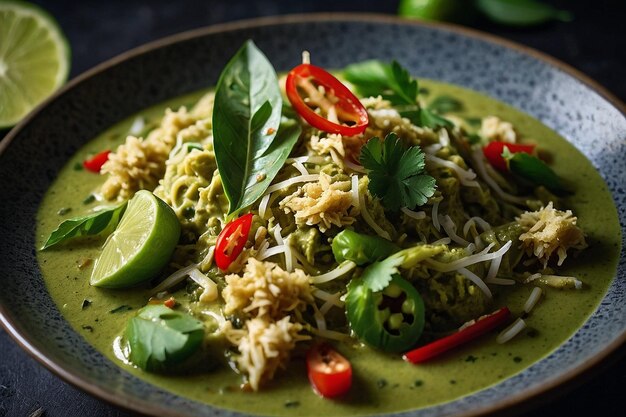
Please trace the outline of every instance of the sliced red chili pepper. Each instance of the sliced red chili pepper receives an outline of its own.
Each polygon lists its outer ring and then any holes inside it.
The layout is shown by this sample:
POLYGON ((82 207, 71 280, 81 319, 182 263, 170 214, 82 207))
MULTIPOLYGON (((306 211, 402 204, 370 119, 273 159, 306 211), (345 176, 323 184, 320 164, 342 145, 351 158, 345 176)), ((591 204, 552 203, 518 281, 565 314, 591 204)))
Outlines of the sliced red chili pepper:
POLYGON ((514 144, 503 142, 495 141, 490 143, 483 148, 484 155, 493 167, 503 172, 508 172, 508 167, 506 162, 502 157, 504 147, 507 147, 511 153, 523 152, 529 154, 533 153, 535 146, 531 144, 527 145, 519 144, 514 144))
POLYGON ((348 392, 352 383, 352 368, 350 362, 344 357, 327 344, 316 344, 308 351, 306 359, 308 375, 310 382, 317 393, 323 397, 332 398, 340 396, 348 392))
POLYGON ((238 218, 228 223, 222 230, 217 239, 214 253, 216 265, 222 270, 227 270, 230 265, 239 255, 242 251, 248 238, 252 222, 253 214, 249 213, 238 218))
POLYGON ((437 340, 431 343, 413 350, 403 355, 403 360, 413 363, 419 363, 427 361, 451 349, 468 342, 498 327, 506 322, 510 316, 510 311, 506 306, 491 314, 480 318, 476 322, 446 337, 437 340))
POLYGON ((286 81, 286 93, 294 109, 312 126, 320 130, 330 133, 335 133, 347 136, 352 136, 362 133, 368 125, 368 115, 365 108, 349 89, 336 78, 322 68, 309 64, 301 64, 291 70, 288 74, 286 81), (316 112, 315 108, 319 109, 321 114, 316 112), (323 93, 319 88, 323 87, 323 93))
POLYGON ((83 164, 84 168, 92 172, 99 173, 101 169, 104 164, 108 159, 111 150, 105 150, 84 161, 83 164))

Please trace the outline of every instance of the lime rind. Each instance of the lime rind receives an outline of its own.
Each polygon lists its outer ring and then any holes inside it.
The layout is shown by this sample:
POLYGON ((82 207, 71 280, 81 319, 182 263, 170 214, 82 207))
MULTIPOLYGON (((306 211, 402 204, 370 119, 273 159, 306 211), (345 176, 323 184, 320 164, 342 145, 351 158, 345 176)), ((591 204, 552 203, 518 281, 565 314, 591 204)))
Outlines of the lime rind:
POLYGON ((9 0, 0 2, 0 129, 13 126, 34 108, 66 82, 69 73, 70 63, 70 46, 61 29, 53 17, 39 7, 22 1, 9 0), (16 57, 7 55, 18 55, 18 63, 10 60, 16 57), (21 59, 25 57, 29 60, 21 59), (52 48, 53 52, 48 51, 52 48))
POLYGON ((118 227, 106 241, 102 252, 95 264, 90 281, 93 286, 109 288, 122 288, 135 285, 155 277, 167 263, 179 239, 180 233, 180 224, 173 210, 164 202, 148 191, 141 190, 131 199, 118 227))

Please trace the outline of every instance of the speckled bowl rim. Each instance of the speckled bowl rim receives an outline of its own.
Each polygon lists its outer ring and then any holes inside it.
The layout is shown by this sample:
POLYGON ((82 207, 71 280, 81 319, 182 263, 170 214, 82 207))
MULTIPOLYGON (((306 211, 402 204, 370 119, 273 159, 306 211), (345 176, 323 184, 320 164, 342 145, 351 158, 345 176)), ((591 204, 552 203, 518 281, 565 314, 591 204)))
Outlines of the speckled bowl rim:
MULTIPOLYGON (((626 107, 623 102, 594 80, 569 65, 539 51, 499 37, 475 30, 446 23, 438 23, 410 20, 388 15, 365 13, 316 13, 263 17, 212 25, 179 33, 153 41, 127 51, 100 64, 74 78, 54 94, 38 106, 23 120, 9 132, 0 145, 1 154, 18 134, 51 103, 86 80, 123 62, 153 50, 176 43, 217 33, 235 31, 256 27, 291 24, 337 21, 348 22, 365 22, 423 26, 448 31, 459 35, 484 41, 528 55, 562 71, 581 82, 599 94, 626 117, 626 107)), ((462 411, 453 415, 460 417, 471 417, 488 415, 497 413, 518 414, 547 399, 550 395, 570 389, 583 381, 584 377, 589 377, 608 365, 626 353, 626 330, 593 357, 552 379, 520 393, 511 395, 495 403, 474 409, 462 411)), ((67 382, 86 392, 112 404, 140 414, 151 415, 163 415, 164 410, 157 405, 138 400, 130 395, 120 395, 100 388, 89 381, 71 372, 48 357, 46 353, 36 348, 27 332, 23 331, 18 321, 12 322, 10 312, 0 303, 0 323, 11 337, 29 354, 48 369, 67 382)), ((166 411, 167 416, 188 416, 180 413, 166 411)), ((238 412, 234 413, 238 415, 245 415, 238 412)))

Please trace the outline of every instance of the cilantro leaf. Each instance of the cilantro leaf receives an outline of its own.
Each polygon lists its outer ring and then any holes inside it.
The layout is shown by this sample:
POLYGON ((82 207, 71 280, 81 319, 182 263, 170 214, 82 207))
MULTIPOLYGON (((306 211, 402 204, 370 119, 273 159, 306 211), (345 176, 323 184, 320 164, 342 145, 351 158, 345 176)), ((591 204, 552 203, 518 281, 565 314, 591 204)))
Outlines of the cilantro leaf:
MULTIPOLYGON (((375 60, 371 60, 346 66, 343 73, 344 78, 352 84, 359 93, 364 96, 376 96, 381 95, 385 100, 389 100, 402 116, 408 118, 414 125, 435 129, 441 127, 452 127, 452 123, 446 119, 435 114, 430 110, 420 106, 418 96, 420 90, 418 80, 412 77, 407 69, 403 67, 395 60, 388 64, 375 60)), ((449 98, 445 103, 439 102, 440 109, 444 104, 449 107, 453 104, 449 98)))
POLYGON ((406 150, 395 133, 390 133, 382 144, 379 138, 375 137, 368 141, 361 150, 360 161, 368 172, 370 192, 375 196, 381 198, 385 207, 389 210, 396 211, 403 207, 411 209, 417 206, 425 204, 434 193, 436 186, 434 178, 424 173, 425 166, 424 155, 418 146, 411 146, 406 150))
POLYGON ((369 265, 363 272, 361 279, 363 280, 363 284, 374 292, 380 291, 387 287, 389 283, 392 279, 394 274, 398 274, 398 267, 403 263, 403 258, 392 256, 384 260, 375 262, 369 265))

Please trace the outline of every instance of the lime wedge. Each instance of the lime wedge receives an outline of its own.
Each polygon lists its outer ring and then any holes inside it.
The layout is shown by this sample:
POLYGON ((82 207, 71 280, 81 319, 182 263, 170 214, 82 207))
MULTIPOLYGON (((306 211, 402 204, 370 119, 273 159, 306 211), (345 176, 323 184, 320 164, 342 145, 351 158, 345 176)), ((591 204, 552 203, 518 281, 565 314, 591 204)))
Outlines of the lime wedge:
POLYGON ((54 19, 43 10, 27 3, 15 1, 0 1, 0 128, 13 126, 37 105, 64 83, 67 78, 70 61, 70 56, 68 43, 54 19))
POLYGON ((142 189, 130 200, 119 224, 116 229, 108 238, 104 245, 102 253, 95 263, 90 282, 93 286, 109 288, 120 288, 132 286, 155 277, 163 267, 167 264, 180 237, 180 224, 172 208, 148 191, 142 189))

